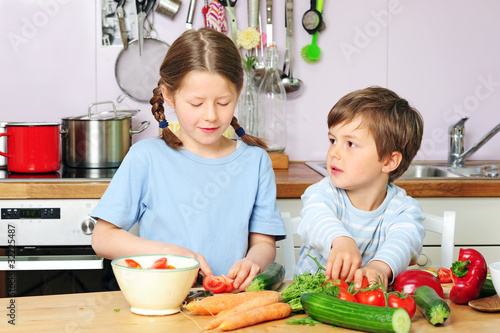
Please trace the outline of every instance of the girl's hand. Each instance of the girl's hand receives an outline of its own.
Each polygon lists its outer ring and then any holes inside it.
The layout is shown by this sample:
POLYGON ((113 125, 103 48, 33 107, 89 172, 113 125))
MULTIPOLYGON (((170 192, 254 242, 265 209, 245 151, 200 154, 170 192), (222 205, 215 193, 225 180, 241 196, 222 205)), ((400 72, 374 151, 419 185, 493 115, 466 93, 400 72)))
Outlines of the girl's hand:
POLYGON ((355 272, 361 265, 362 261, 361 255, 356 243, 352 238, 342 236, 335 238, 332 242, 332 246, 327 261, 325 274, 327 278, 341 279, 345 281, 353 281, 355 272))
POLYGON ((254 277, 258 275, 261 271, 260 266, 247 258, 244 258, 239 260, 232 266, 227 275, 228 278, 234 279, 233 284, 235 289, 239 289, 240 291, 244 291, 250 284, 254 277))
POLYGON ((206 276, 210 275, 214 275, 204 256, 193 251, 187 248, 183 247, 173 244, 167 244, 166 249, 163 253, 174 255, 189 257, 196 259, 200 262, 200 266, 199 271, 202 275, 206 276))

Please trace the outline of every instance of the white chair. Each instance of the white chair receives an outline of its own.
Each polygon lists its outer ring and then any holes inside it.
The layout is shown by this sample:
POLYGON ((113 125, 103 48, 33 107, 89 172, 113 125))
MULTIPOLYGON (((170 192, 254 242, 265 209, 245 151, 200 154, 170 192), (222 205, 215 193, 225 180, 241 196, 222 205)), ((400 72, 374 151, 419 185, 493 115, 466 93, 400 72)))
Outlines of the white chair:
POLYGON ((280 213, 283 219, 286 230, 287 238, 281 241, 281 246, 283 254, 283 259, 285 271, 285 280, 294 280, 294 272, 296 264, 296 260, 294 244, 294 237, 297 233, 297 230, 301 220, 299 215, 299 217, 292 218, 289 212, 280 213))
POLYGON ((449 268, 451 267, 454 260, 454 241, 455 229, 456 211, 444 211, 443 216, 439 216, 430 214, 425 214, 425 218, 422 224, 425 230, 441 234, 441 244, 440 267, 449 268))
MULTIPOLYGON (((444 211, 443 216, 439 216, 430 214, 425 214, 425 218, 422 224, 425 230, 441 234, 441 244, 440 267, 450 268, 452 264, 454 256, 454 242, 456 211, 444 211)), ((281 245, 283 253, 283 259, 285 271, 285 279, 289 280, 293 279, 296 262, 294 243, 294 237, 297 233, 297 230, 301 220, 300 216, 292 218, 289 212, 285 212, 281 214, 286 228, 287 238, 281 241, 281 245)))

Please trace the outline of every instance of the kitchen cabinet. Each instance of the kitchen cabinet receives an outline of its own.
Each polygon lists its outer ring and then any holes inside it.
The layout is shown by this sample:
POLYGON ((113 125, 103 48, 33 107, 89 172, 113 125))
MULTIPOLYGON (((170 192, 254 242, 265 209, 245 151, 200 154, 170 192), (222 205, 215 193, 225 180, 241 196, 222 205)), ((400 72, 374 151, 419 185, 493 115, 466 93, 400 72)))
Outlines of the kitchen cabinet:
MULTIPOLYGON (((422 205, 424 212, 439 215, 445 210, 453 210, 457 212, 455 239, 456 246, 455 251, 456 257, 460 247, 473 247, 481 251, 489 262, 497 261, 500 256, 500 186, 500 179, 454 179, 408 179, 395 181, 397 185, 405 189, 408 194, 416 198, 422 205)), ((110 179, 88 179, 68 178, 66 179, 0 179, 0 199, 99 199, 107 188, 110 179)), ((300 197, 307 187, 324 178, 301 162, 292 162, 288 169, 275 170, 277 187, 278 204, 282 212, 289 212, 292 216, 298 216, 302 207, 300 197)), ((428 266, 438 266, 440 256, 438 236, 429 233, 425 240, 425 252, 429 258, 428 266)), ((297 251, 301 243, 300 237, 296 236, 294 240, 297 251)), ((278 250, 277 261, 282 262, 282 254, 278 243, 278 250)))

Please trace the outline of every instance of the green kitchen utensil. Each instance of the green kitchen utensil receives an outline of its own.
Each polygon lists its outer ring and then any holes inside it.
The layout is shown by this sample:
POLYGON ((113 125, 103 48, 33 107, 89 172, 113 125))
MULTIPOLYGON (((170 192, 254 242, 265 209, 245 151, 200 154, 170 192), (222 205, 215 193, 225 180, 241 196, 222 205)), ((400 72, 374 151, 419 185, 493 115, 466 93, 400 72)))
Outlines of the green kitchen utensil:
POLYGON ((317 40, 318 32, 315 32, 313 35, 311 44, 307 45, 302 48, 301 53, 302 59, 306 62, 311 64, 314 63, 318 62, 321 54, 321 50, 317 44, 317 40))
MULTIPOLYGON (((302 59, 306 62, 311 64, 314 63, 318 62, 321 54, 321 50, 317 44, 317 39, 319 31, 315 31, 313 35, 311 44, 307 45, 302 48, 301 53, 302 59)), ((318 0, 317 3, 317 11, 321 13, 322 13, 323 4, 323 0, 318 0)))

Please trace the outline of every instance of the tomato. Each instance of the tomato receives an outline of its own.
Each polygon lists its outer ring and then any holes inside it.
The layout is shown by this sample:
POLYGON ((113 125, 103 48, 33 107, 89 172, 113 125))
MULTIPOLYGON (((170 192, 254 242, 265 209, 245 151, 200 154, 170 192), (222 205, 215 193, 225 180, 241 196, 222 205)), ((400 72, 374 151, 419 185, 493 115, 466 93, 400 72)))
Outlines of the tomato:
POLYGON ((234 280, 226 277, 223 275, 219 276, 215 276, 211 275, 213 276, 206 276, 203 281, 203 286, 206 290, 211 291, 214 293, 217 293, 230 292, 234 290, 234 280))
POLYGON ((234 280, 226 277, 227 276, 223 276, 224 280, 225 278, 226 288, 225 292, 228 293, 233 291, 234 289, 234 280))
POLYGON ((353 302, 357 302, 357 301, 356 297, 352 294, 348 292, 347 288, 344 288, 339 286, 339 290, 340 292, 338 298, 344 300, 353 302))
POLYGON ((125 259, 126 264, 127 262, 128 267, 138 268, 142 268, 135 260, 131 259, 125 259))
POLYGON ((385 300, 384 293, 381 289, 377 289, 375 290, 359 290, 355 295, 355 297, 358 302, 359 303, 376 306, 380 306, 384 307, 385 305, 385 300))
POLYGON ((353 290, 365 289, 368 288, 369 284, 368 278, 365 275, 362 280, 362 283, 360 287, 358 289, 354 284, 353 290))
POLYGON ((335 279, 331 278, 332 279, 329 279, 321 285, 324 287, 325 287, 330 281, 332 286, 338 286, 342 288, 349 289, 349 284, 343 280, 339 279, 335 279))
POLYGON ((177 268, 171 265, 166 265, 166 269, 175 269, 177 268))
POLYGON ((406 310, 410 317, 412 319, 416 311, 416 304, 412 296, 407 294, 394 294, 392 293, 388 295, 388 303, 389 307, 398 308, 402 308, 406 310))
POLYGON ((214 293, 220 293, 225 292, 227 287, 226 280, 223 276, 217 276, 209 275, 211 276, 206 276, 203 280, 203 286, 207 291, 211 291, 214 293))
POLYGON ((438 278, 441 283, 448 283, 452 282, 451 270, 441 267, 438 270, 438 278))
POLYGON ((150 269, 166 269, 167 267, 167 259, 164 257, 158 259, 151 265, 150 269))

